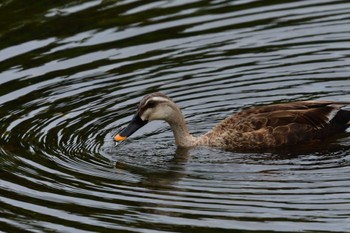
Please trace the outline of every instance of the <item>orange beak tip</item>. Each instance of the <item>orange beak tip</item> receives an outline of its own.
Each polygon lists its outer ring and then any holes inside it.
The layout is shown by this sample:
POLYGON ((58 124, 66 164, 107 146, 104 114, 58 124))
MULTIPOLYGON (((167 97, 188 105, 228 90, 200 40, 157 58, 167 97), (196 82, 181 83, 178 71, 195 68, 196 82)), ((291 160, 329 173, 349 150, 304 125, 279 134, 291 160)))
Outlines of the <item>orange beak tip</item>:
POLYGON ((118 142, 125 140, 127 137, 120 136, 118 133, 114 138, 115 141, 118 142))

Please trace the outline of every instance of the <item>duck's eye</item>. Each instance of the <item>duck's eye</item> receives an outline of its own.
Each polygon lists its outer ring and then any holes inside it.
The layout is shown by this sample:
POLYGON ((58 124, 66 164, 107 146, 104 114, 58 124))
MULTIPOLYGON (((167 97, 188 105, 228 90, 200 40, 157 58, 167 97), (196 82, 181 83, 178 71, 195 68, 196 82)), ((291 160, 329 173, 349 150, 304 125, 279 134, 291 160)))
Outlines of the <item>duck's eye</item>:
POLYGON ((156 102, 152 101, 150 101, 147 103, 147 107, 150 108, 154 108, 156 106, 156 102))

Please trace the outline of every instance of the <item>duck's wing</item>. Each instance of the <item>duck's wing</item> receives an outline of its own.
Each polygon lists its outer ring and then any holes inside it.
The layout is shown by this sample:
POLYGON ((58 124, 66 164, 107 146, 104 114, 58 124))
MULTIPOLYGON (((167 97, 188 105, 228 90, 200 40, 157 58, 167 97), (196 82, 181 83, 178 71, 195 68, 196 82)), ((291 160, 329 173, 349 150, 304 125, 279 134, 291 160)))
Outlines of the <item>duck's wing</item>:
POLYGON ((275 147, 283 145, 292 145, 296 143, 313 139, 323 138, 342 131, 350 126, 350 111, 342 110, 341 107, 350 104, 350 102, 313 101, 312 101, 297 102, 257 107, 243 111, 226 119, 213 128, 212 133, 217 135, 225 142, 230 142, 233 146, 231 147, 254 148, 275 147))
POLYGON ((320 130, 332 124, 341 125, 345 128, 349 126, 350 116, 350 111, 341 110, 342 107, 350 104, 350 102, 315 101, 301 101, 290 103, 258 107, 244 111, 236 116, 237 124, 238 127, 241 123, 249 124, 251 129, 256 130, 263 127, 270 127, 274 128, 283 125, 298 124, 310 129, 320 130), (342 114, 339 115, 340 111, 342 114))

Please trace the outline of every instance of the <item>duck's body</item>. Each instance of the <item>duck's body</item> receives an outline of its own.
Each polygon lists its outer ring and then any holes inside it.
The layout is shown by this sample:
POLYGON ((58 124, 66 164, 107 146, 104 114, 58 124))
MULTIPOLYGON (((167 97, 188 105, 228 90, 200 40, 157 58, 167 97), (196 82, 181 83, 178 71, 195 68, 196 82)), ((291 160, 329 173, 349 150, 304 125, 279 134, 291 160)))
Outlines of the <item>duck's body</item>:
POLYGON ((326 138, 343 131, 350 126, 350 111, 342 110, 341 107, 350 104, 350 102, 312 101, 304 101, 264 106, 256 107, 245 110, 231 116, 222 121, 207 133, 198 137, 192 136, 189 132, 180 109, 171 99, 163 94, 158 92, 149 95, 143 98, 139 105, 138 111, 130 124, 119 134, 114 138, 117 142, 125 139, 149 121, 156 120, 164 120, 169 123, 174 134, 176 145, 180 147, 207 146, 218 147, 231 150, 257 150, 282 147, 305 143, 326 138))

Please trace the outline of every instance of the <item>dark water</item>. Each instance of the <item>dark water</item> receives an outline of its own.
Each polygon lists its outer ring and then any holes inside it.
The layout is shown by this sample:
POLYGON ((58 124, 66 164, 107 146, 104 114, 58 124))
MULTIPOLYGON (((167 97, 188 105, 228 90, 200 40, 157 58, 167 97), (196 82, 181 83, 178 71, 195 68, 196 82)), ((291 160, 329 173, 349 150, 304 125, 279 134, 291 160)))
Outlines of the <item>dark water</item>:
POLYGON ((147 125, 123 145, 115 147, 111 137, 129 121, 137 103, 146 93, 161 91, 171 96, 182 108, 190 129, 195 134, 204 133, 220 120, 246 106, 284 101, 318 99, 350 100, 350 2, 329 0, 284 1, 230 0, 194 1, 138 1, 134 0, 56 1, 5 0, 0 4, 0 230, 4 232, 188 232, 280 231, 350 232, 350 136, 346 135, 308 151, 278 154, 238 153, 200 147, 189 151, 176 150, 171 132, 166 124, 158 122, 147 125))

